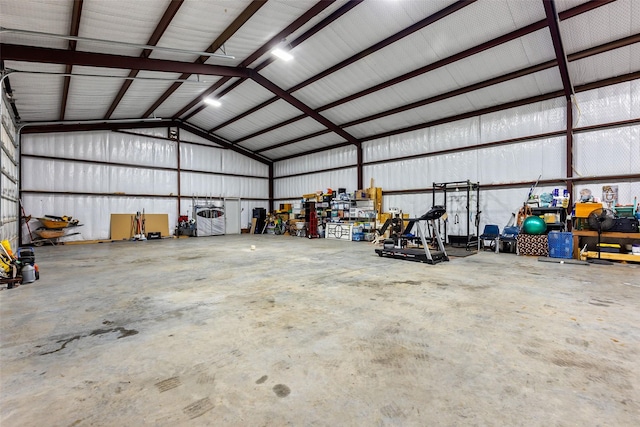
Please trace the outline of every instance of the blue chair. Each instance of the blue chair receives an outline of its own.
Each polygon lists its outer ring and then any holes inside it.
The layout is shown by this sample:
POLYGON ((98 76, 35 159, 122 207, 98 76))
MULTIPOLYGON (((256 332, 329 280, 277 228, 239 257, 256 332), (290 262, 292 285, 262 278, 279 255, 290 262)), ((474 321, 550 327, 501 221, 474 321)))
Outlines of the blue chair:
POLYGON ((499 252, 499 248, 500 230, 498 225, 489 224, 485 225, 483 233, 479 237, 481 244, 483 250, 489 248, 497 253, 499 252))
POLYGON ((520 227, 515 226, 504 227, 502 234, 500 236, 500 241, 503 246, 504 251, 504 244, 508 244, 509 252, 517 252, 517 239, 520 231, 520 227))

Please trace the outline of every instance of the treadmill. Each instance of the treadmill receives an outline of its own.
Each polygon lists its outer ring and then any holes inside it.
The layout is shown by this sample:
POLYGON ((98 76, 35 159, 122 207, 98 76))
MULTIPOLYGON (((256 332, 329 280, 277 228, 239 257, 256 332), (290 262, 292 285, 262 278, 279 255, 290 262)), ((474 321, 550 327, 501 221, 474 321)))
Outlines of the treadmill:
MULTIPOLYGON (((435 221, 443 216, 446 212, 445 208, 441 206, 435 206, 419 218, 405 219, 402 221, 409 221, 408 225, 400 236, 395 236, 395 239, 385 239, 382 249, 375 249, 375 252, 381 257, 390 257, 405 260, 434 264, 445 261, 449 261, 442 239, 440 235, 435 221), (433 231, 433 238, 429 239, 437 244, 438 250, 430 250, 427 241, 427 237, 419 221, 427 221, 433 231), (404 243, 408 240, 416 238, 408 235, 415 226, 422 248, 406 248, 404 243)), ((380 234, 383 234, 387 227, 383 227, 380 234)))

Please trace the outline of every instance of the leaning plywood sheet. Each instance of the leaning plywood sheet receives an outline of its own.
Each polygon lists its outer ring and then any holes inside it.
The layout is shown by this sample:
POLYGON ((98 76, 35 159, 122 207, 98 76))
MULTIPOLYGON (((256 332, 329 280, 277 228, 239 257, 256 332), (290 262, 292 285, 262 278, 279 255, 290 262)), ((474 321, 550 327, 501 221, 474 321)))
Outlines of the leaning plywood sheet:
MULTIPOLYGON (((132 222, 135 218, 135 214, 111 214, 111 231, 110 238, 113 240, 125 240, 133 238, 134 229, 132 226, 132 222)), ((169 236, 168 214, 144 214, 145 226, 145 233, 154 232, 160 232, 163 237, 169 236)))

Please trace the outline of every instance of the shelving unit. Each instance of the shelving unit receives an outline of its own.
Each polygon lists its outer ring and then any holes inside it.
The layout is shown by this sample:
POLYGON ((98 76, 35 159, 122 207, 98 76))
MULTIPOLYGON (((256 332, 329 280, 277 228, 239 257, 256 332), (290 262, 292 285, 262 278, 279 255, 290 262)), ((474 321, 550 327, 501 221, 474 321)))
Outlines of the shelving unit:
POLYGON ((545 221, 547 228, 547 232, 552 231, 566 231, 566 209, 561 206, 557 207, 531 207, 532 215, 537 216, 543 216, 554 215, 557 217, 556 221, 551 222, 547 222, 545 217, 545 221))

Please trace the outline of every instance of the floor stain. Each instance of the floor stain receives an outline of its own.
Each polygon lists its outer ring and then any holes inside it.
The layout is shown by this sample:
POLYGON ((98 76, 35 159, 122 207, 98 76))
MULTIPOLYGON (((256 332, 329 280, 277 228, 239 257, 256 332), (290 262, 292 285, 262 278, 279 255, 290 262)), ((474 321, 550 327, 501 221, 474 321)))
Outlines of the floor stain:
POLYGON ((80 334, 65 340, 60 340, 56 342, 59 343, 63 343, 61 347, 55 350, 43 353, 40 354, 42 355, 46 355, 50 354, 55 353, 64 349, 69 343, 79 339, 81 338, 80 334))
POLYGON ((259 378, 256 382, 256 384, 261 384, 265 382, 268 378, 268 376, 267 375, 263 375, 263 376, 259 378))
POLYGON ((176 376, 177 377, 172 377, 159 382, 155 384, 159 391, 161 393, 177 387, 181 385, 181 383, 180 378, 176 376))
POLYGON ((138 334, 139 332, 136 330, 130 329, 126 329, 122 327, 116 327, 118 328, 106 329, 97 329, 93 331, 88 335, 93 336, 101 335, 113 332, 120 332, 121 335, 117 337, 118 339, 138 334))
POLYGON ((283 384, 278 384, 273 387, 274 394, 275 393, 278 397, 283 398, 289 395, 291 391, 289 387, 283 384))
POLYGON ((199 400, 183 408, 183 412, 191 419, 197 418, 212 409, 213 409, 214 405, 210 400, 208 396, 204 398, 199 400))

